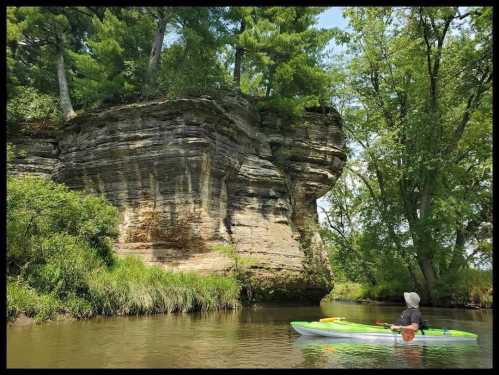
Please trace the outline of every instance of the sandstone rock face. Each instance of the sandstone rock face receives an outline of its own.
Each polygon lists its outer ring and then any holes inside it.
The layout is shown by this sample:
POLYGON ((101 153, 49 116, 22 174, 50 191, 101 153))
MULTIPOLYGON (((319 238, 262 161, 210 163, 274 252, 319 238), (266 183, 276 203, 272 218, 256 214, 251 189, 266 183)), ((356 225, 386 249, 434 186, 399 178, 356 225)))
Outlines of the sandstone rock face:
POLYGON ((58 181, 66 183, 71 188, 103 195, 120 209, 122 217, 119 239, 115 246, 120 255, 140 255, 146 262, 174 270, 224 274, 233 267, 234 260, 220 252, 212 251, 215 244, 234 244, 239 257, 250 259, 249 273, 251 282, 256 288, 285 290, 289 296, 318 299, 328 292, 332 278, 330 267, 317 229, 316 199, 325 194, 340 175, 345 157, 341 119, 336 112, 326 114, 310 113, 298 124, 287 123, 273 113, 258 113, 250 101, 237 94, 227 93, 216 98, 210 96, 151 102, 112 108, 101 112, 79 116, 65 126, 57 142, 57 168, 41 168, 58 181))
POLYGON ((8 169, 8 174, 25 175, 33 175, 47 178, 51 178, 57 171, 60 166, 58 155, 57 139, 45 136, 39 137, 18 136, 8 141, 15 144, 15 157, 8 169))

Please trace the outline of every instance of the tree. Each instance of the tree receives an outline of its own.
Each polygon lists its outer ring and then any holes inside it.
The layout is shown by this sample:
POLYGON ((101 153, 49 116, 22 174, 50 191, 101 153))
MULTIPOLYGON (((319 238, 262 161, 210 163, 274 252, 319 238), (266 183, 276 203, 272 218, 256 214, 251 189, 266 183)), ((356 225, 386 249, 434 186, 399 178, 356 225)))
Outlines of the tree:
POLYGON ((220 55, 226 36, 222 22, 222 9, 218 8, 198 7, 200 8, 178 8, 177 13, 177 31, 178 39, 165 49, 162 54, 158 77, 159 88, 163 95, 172 96, 182 95, 191 90, 195 91, 217 88, 227 88, 228 77, 220 55))
POLYGON ((157 86, 155 83, 156 72, 157 72, 164 40, 167 25, 175 21, 175 9, 171 7, 153 7, 149 8, 144 8, 143 12, 153 17, 155 24, 155 30, 152 45, 150 51, 143 91, 143 96, 149 96, 157 86))
POLYGON ((106 103, 115 104, 133 100, 139 97, 145 81, 148 62, 148 53, 154 32, 154 20, 135 8, 110 8, 104 10, 101 17, 93 16, 90 21, 84 41, 85 48, 79 51, 69 53, 75 67, 75 74, 73 78, 73 91, 77 104, 85 108, 106 103))
POLYGON ((330 79, 322 64, 325 46, 334 35, 336 30, 323 30, 315 28, 316 16, 322 12, 325 8, 307 7, 266 7, 254 9, 251 25, 247 21, 245 29, 238 37, 239 44, 244 50, 247 62, 246 69, 254 71, 253 75, 259 79, 261 83, 256 90, 264 92, 265 100, 263 105, 282 109, 289 112, 301 113, 305 107, 312 107, 329 102, 330 79))
POLYGON ((376 237, 395 251, 408 269, 413 271, 412 280, 420 283, 428 300, 434 302, 449 297, 441 293, 444 284, 463 267, 467 267, 473 256, 466 261, 464 249, 473 247, 473 233, 483 223, 490 220, 491 136, 491 85, 492 75, 491 34, 491 8, 471 8, 465 12, 459 8, 420 8, 349 8, 345 13, 353 30, 348 44, 352 55, 345 78, 354 104, 345 112, 346 128, 352 140, 361 150, 362 170, 352 164, 352 170, 367 192, 376 216, 363 215, 362 223, 367 227, 377 228, 376 237))
POLYGON ((7 7, 7 93, 10 98, 16 95, 15 94, 16 86, 19 86, 19 81, 15 73, 16 57, 18 51, 18 47, 22 37, 25 24, 24 22, 18 20, 16 7, 7 7))
POLYGON ((235 88, 240 90, 241 82, 241 67, 245 49, 241 44, 240 37, 245 31, 247 27, 250 28, 254 26, 255 13, 257 8, 251 7, 229 7, 224 16, 228 21, 229 25, 233 25, 232 30, 230 29, 228 41, 235 51, 234 57, 233 80, 235 88))
POLYGON ((22 36, 21 41, 22 49, 26 49, 28 55, 35 56, 45 52, 55 57, 55 67, 57 79, 59 95, 59 99, 64 120, 66 121, 76 116, 72 105, 68 83, 65 60, 65 54, 68 47, 78 45, 80 36, 82 31, 81 22, 77 16, 67 8, 59 7, 22 7, 15 10, 16 15, 23 26, 22 36))

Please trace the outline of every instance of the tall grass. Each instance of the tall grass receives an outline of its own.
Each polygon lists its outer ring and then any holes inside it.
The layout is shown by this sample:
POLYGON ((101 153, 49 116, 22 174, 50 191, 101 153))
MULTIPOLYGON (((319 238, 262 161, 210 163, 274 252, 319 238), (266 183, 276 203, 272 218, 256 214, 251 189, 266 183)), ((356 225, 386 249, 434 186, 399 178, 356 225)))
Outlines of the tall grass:
POLYGON ((89 276, 89 288, 90 300, 95 309, 95 313, 106 315, 119 315, 182 312, 186 312, 200 310, 204 311, 216 309, 233 308, 238 306, 240 287, 235 279, 218 276, 202 276, 191 273, 185 273, 167 272, 155 266, 147 267, 139 259, 132 257, 117 260, 112 267, 105 271, 96 271, 89 276))
POLYGON ((38 321, 52 319, 58 314, 68 314, 78 319, 83 319, 98 315, 134 315, 231 309, 239 307, 240 284, 233 278, 218 276, 203 276, 192 273, 179 273, 165 271, 156 266, 148 267, 138 258, 129 257, 122 259, 117 259, 111 267, 101 267, 88 273, 88 293, 82 297, 71 291, 66 291, 66 297, 61 297, 54 293, 43 293, 30 286, 27 282, 10 280, 7 284, 7 315, 9 320, 14 320, 21 313, 38 321))

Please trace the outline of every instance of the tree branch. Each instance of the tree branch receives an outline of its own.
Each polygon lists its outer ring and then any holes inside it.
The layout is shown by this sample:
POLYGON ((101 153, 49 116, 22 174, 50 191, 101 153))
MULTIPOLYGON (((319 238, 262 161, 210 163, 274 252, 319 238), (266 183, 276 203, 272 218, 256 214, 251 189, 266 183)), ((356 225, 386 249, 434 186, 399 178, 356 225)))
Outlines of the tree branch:
POLYGON ((376 201, 377 202, 379 202, 379 197, 377 197, 368 180, 363 175, 347 166, 345 168, 351 172, 359 177, 364 183, 368 189, 370 194, 376 201))
POLYGON ((464 112, 463 117, 459 125, 455 130, 453 135, 451 141, 445 151, 446 154, 453 152, 457 146, 462 136, 471 116, 472 112, 477 108, 482 96, 488 88, 488 84, 492 81, 492 73, 487 69, 483 76, 480 84, 476 91, 469 96, 466 107, 464 112))

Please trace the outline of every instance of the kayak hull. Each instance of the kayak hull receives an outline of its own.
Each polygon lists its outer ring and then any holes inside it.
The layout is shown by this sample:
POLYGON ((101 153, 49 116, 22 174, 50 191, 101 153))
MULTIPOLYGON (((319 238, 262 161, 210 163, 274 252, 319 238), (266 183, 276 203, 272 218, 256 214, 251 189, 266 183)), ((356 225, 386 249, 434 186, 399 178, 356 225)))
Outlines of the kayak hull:
MULTIPOLYGON (((387 330, 384 332, 348 332, 344 330, 336 329, 329 327, 320 328, 320 324, 314 323, 316 327, 314 327, 309 324, 302 322, 292 322, 291 325, 296 332, 304 336, 319 336, 337 338, 342 338, 366 340, 380 340, 403 341, 402 335, 400 333, 387 330)), ((412 341, 418 341, 425 342, 429 341, 436 342, 473 342, 477 340, 477 336, 472 334, 468 336, 436 335, 423 334, 417 333, 412 341)))

